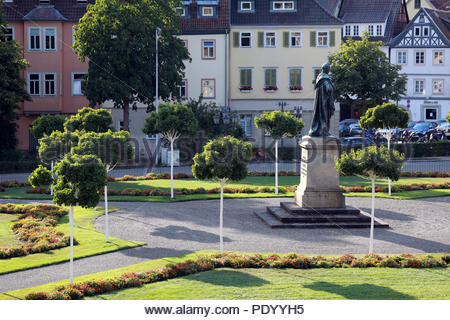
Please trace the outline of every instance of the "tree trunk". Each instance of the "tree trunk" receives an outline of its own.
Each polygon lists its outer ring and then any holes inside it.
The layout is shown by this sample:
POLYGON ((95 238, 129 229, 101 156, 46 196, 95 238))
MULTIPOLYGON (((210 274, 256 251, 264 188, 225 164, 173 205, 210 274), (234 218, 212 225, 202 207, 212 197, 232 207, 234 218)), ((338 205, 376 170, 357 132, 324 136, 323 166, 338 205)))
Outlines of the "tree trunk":
POLYGON ((105 211, 105 228, 106 242, 110 242, 109 239, 109 229, 108 212, 108 192, 107 183, 104 187, 104 193, 105 211))
POLYGON ((276 138, 275 143, 275 194, 279 195, 278 194, 278 141, 276 138))
POLYGON ((123 130, 125 131, 129 131, 129 104, 128 102, 124 104, 123 109, 123 130))
MULTIPOLYGON (((390 150, 390 141, 392 136, 392 132, 390 128, 387 134, 388 139, 387 143, 388 147, 389 152, 390 150)), ((391 196, 391 180, 392 179, 388 178, 388 195, 391 196)))
POLYGON ((221 190, 220 195, 220 223, 219 228, 220 246, 220 251, 223 255, 224 248, 223 237, 223 196, 225 183, 225 179, 221 179, 220 182, 220 186, 221 190))
POLYGON ((173 162, 174 158, 173 151, 173 147, 174 139, 170 139, 171 151, 171 166, 170 170, 171 180, 171 197, 173 200, 174 196, 174 192, 173 177, 173 162))
POLYGON ((74 221, 73 206, 70 206, 69 211, 70 232, 70 263, 69 267, 70 279, 70 283, 73 284, 73 268, 74 270, 73 263, 73 255, 74 235, 74 221))
POLYGON ((373 245, 374 239, 374 222, 375 214, 374 216, 375 202, 375 176, 371 175, 372 192, 371 211, 371 219, 370 234, 370 238, 369 253, 373 253, 373 249, 374 243, 373 245))

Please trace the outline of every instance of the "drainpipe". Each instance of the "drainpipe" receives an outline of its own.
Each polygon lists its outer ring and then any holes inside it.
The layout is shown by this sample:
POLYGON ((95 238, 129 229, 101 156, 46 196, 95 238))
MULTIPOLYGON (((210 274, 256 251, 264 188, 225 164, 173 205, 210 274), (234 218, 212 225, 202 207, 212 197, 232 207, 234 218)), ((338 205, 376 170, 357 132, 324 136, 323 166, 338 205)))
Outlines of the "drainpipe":
POLYGON ((225 37, 225 102, 224 100, 225 104, 226 107, 230 107, 228 97, 228 64, 229 66, 228 59, 229 56, 228 51, 228 34, 229 36, 228 30, 226 30, 225 37))

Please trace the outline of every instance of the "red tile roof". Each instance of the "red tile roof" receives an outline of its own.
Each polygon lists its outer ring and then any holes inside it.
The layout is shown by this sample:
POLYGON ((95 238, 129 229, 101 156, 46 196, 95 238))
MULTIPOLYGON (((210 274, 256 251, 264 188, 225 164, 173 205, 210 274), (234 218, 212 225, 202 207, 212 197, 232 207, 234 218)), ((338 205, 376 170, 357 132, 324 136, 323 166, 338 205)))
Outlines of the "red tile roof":
POLYGON ((198 16, 199 4, 195 1, 188 5, 189 9, 189 17, 181 18, 181 29, 183 34, 204 34, 225 33, 225 31, 229 29, 229 0, 219 0, 217 6, 217 16, 213 17, 203 18, 198 16))

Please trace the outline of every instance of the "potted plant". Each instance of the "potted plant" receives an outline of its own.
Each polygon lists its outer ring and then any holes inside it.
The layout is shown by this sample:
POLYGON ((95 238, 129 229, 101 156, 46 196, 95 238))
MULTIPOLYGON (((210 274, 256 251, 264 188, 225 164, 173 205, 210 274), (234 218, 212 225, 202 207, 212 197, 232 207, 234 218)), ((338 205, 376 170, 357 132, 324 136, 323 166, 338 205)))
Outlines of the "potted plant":
POLYGON ((303 90, 302 86, 290 86, 289 89, 291 92, 301 92, 299 91, 303 90))
POLYGON ((279 89, 275 86, 265 86, 264 89, 264 91, 269 92, 274 92, 279 89))
POLYGON ((250 86, 242 86, 239 88, 241 92, 250 92, 253 88, 250 86))

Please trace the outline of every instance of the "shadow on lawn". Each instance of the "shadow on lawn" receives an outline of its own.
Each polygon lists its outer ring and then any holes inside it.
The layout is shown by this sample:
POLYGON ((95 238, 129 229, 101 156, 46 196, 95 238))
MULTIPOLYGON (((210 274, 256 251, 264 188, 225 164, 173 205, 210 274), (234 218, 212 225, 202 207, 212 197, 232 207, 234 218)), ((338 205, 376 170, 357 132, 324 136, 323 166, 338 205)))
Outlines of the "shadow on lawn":
POLYGON ((270 282, 256 276, 247 273, 231 270, 213 270, 215 271, 201 273, 190 277, 190 280, 198 281, 215 285, 229 287, 257 287, 269 284, 270 282))
POLYGON ((345 298, 349 299, 362 300, 384 300, 388 299, 403 300, 409 299, 407 300, 415 299, 415 297, 396 291, 388 287, 381 286, 369 284, 361 284, 345 286, 327 282, 315 282, 311 284, 303 285, 304 288, 313 289, 311 290, 333 293, 345 298))

